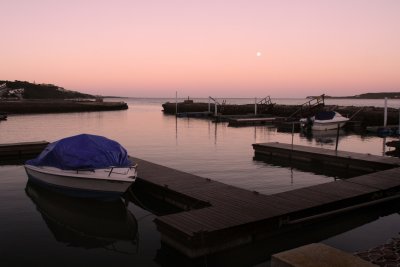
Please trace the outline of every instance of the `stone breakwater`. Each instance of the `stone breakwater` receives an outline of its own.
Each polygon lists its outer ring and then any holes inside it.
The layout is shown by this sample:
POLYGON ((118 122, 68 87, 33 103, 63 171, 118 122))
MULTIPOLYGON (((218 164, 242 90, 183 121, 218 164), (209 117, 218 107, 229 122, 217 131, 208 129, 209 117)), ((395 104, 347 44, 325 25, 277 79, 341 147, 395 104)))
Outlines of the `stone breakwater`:
POLYGON ((368 250, 367 251, 355 253, 355 255, 378 266, 385 267, 394 266, 392 267, 398 266, 400 267, 400 238, 396 237, 397 238, 393 238, 385 244, 368 250))
MULTIPOLYGON (((350 118, 355 121, 359 121, 363 127, 364 126, 383 125, 384 117, 384 109, 379 107, 363 107, 363 108, 355 106, 347 106, 325 105, 324 107, 320 107, 320 109, 327 110, 334 110, 350 118)), ((272 106, 265 106, 259 105, 257 108, 257 114, 261 116, 264 115, 269 115, 283 117, 289 117, 297 111, 299 110, 300 106, 296 105, 280 105, 276 104, 272 106)), ((225 115, 243 115, 254 114, 254 104, 235 105, 227 104, 225 105, 217 106, 218 110, 218 114, 225 115)), ((178 112, 201 112, 208 111, 208 103, 178 103, 178 112)), ((387 124, 397 125, 399 122, 399 110, 392 108, 388 108, 387 124)), ((175 114, 175 103, 167 103, 162 104, 164 113, 169 114, 175 114)), ((301 117, 301 113, 298 113, 292 117, 296 119, 301 117)), ((214 104, 211 104, 211 112, 214 112, 214 104)))
POLYGON ((18 101, 0 101, 0 112, 5 112, 11 114, 20 114, 43 113, 55 113, 78 112, 103 111, 119 110, 123 110, 128 109, 128 105, 124 102, 106 102, 84 101, 56 100, 22 100, 18 101))

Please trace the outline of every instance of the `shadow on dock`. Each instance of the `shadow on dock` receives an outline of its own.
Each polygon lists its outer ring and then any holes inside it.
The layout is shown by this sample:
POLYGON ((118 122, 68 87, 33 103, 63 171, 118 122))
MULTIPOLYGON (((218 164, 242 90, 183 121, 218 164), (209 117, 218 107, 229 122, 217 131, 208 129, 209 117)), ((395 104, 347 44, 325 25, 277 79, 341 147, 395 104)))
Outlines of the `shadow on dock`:
POLYGON ((131 202, 145 210, 146 210, 158 216, 162 216, 164 215, 176 213, 184 211, 184 209, 179 207, 179 205, 173 205, 166 201, 164 197, 160 197, 160 193, 155 193, 160 190, 158 190, 155 192, 151 189, 151 186, 140 180, 138 180, 132 185, 124 195, 125 201, 131 202))

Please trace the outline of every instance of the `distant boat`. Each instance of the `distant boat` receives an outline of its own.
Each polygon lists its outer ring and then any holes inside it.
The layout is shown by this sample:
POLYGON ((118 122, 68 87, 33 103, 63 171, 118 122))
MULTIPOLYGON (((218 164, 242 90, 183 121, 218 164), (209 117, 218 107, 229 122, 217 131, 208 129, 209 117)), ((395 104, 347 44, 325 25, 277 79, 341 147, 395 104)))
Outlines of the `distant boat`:
POLYGON ((393 141, 386 142, 386 146, 393 147, 396 149, 400 150, 400 141, 398 140, 391 140, 393 141))
POLYGON ((343 127, 349 120, 349 119, 334 111, 323 111, 322 112, 318 112, 315 116, 307 118, 304 118, 300 119, 301 126, 305 128, 309 127, 311 130, 316 131, 322 131, 331 130, 343 127))
POLYGON ((379 136, 392 136, 399 135, 399 126, 397 125, 389 125, 385 126, 367 126, 366 129, 367 132, 376 134, 379 136))
POLYGON ((110 199, 120 197, 135 182, 137 175, 137 165, 132 163, 129 159, 126 150, 117 142, 101 136, 82 134, 75 136, 65 138, 53 143, 49 144, 41 154, 35 159, 27 161, 25 165, 25 169, 30 180, 69 195, 86 198, 100 198, 110 199))
POLYGON ((7 113, 1 112, 0 113, 0 120, 7 120, 7 113))

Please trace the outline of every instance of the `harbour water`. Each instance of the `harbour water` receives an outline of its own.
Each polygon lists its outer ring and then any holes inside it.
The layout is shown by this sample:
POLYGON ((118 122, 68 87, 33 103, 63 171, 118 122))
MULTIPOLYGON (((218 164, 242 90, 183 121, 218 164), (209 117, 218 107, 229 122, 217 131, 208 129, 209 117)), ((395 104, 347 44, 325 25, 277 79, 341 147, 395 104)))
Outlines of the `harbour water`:
MULTIPOLYGON (((233 128, 224 123, 217 124, 205 119, 180 118, 162 113, 161 103, 175 99, 144 99, 132 98, 123 100, 129 104, 129 110, 104 112, 28 115, 10 115, 8 121, 0 122, 0 143, 8 143, 45 140, 51 142, 67 136, 83 133, 102 135, 120 142, 128 151, 130 155, 173 168, 250 190, 255 190, 263 194, 271 194, 320 183, 330 182, 337 178, 334 174, 317 171, 312 168, 306 170, 293 167, 255 160, 251 143, 274 142, 292 143, 304 145, 335 149, 336 132, 317 134, 311 137, 283 132, 274 127, 258 126, 233 128)), ((99 211, 84 217, 82 212, 73 208, 76 203, 58 197, 27 184, 27 177, 22 166, 0 166, 0 260, 7 266, 18 266, 30 264, 70 266, 115 266, 166 266, 176 257, 161 245, 160 236, 153 222, 156 215, 130 202, 121 213, 116 215, 117 224, 132 223, 124 220, 134 215, 138 230, 137 234, 128 241, 122 238, 112 238, 113 242, 104 242, 105 237, 88 239, 84 233, 77 231, 67 231, 81 226, 71 226, 72 222, 64 219, 73 215, 84 224, 95 224, 116 214, 101 211, 113 210, 113 208, 94 205, 93 209, 99 211), (45 203, 54 203, 50 207, 45 203)), ((335 247, 351 252, 367 249, 383 243, 392 237, 398 237, 400 218, 397 212, 391 210, 383 216, 375 214, 372 219, 356 225, 351 229, 345 227, 345 232, 336 231, 333 235, 320 237, 306 242, 324 242, 335 247)), ((385 147, 385 142, 396 139, 355 134, 351 132, 341 132, 338 147, 341 150, 382 155, 391 148, 385 147)), ((383 100, 337 100, 329 99, 325 103, 338 105, 383 106, 383 100)), ((265 256, 255 261, 250 260, 241 264, 248 266, 267 264, 269 257, 268 252, 271 248, 261 247, 265 252, 265 256)), ((277 104, 302 104, 305 99, 276 99, 277 104)), ((252 103, 252 99, 229 99, 226 103, 252 103)), ((400 100, 389 100, 389 107, 400 108, 400 100)), ((286 249, 296 245, 286 243, 286 249)), ((207 264, 199 261, 196 265, 207 264)), ((91 202, 87 209, 91 209, 91 202)), ((344 222, 338 221, 338 225, 344 222)))

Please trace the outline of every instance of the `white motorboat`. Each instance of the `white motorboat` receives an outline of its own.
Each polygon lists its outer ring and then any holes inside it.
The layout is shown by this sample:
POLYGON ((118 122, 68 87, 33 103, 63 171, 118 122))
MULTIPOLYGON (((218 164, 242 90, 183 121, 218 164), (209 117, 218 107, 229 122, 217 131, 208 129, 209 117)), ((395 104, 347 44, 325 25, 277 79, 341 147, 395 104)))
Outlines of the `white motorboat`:
POLYGON ((39 166, 35 166, 26 164, 25 169, 30 179, 42 184, 45 185, 51 186, 70 195, 86 197, 110 197, 122 195, 135 181, 137 174, 136 165, 131 167, 123 168, 114 168, 86 170, 63 170, 55 167, 39 166))
POLYGON ((121 145, 114 141, 101 136, 89 135, 84 134, 62 139, 56 142, 49 144, 43 152, 35 159, 27 161, 25 165, 25 169, 30 180, 69 195, 88 198, 114 198, 123 194, 135 182, 137 175, 137 165, 132 163, 129 159, 126 151, 121 145))
POLYGON ((307 118, 304 118, 300 119, 301 126, 306 128, 308 127, 312 129, 314 131, 322 131, 331 130, 343 127, 349 120, 349 119, 334 111, 324 111, 322 112, 318 112, 315 116, 307 118))

